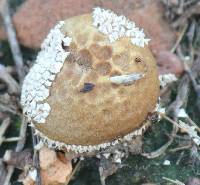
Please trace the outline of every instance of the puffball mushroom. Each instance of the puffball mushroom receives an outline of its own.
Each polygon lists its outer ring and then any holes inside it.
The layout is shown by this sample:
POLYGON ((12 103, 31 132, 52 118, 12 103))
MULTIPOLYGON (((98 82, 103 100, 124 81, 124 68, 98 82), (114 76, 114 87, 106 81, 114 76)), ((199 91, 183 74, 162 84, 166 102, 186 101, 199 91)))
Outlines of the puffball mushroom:
POLYGON ((95 8, 92 14, 86 14, 70 18, 65 21, 61 21, 52 29, 43 43, 35 63, 25 78, 22 89, 21 102, 24 114, 44 143, 51 147, 79 153, 83 153, 102 150, 114 145, 119 144, 131 139, 136 135, 142 135, 142 132, 145 128, 145 121, 148 114, 154 111, 159 94, 159 84, 157 68, 155 61, 147 45, 149 41, 143 32, 132 22, 125 17, 116 15, 113 11, 95 8))

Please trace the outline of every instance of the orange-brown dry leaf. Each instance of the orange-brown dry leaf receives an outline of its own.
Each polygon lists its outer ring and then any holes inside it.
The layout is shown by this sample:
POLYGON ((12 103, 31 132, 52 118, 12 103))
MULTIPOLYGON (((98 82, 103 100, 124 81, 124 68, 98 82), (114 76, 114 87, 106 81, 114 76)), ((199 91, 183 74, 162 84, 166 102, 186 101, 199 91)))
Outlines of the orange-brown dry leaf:
POLYGON ((45 170, 46 169, 50 166, 54 164, 57 160, 56 152, 45 147, 41 148, 41 149, 39 153, 40 163, 40 167, 45 170))
POLYGON ((22 180, 22 183, 25 185, 35 185, 35 181, 33 181, 33 179, 28 176, 26 178, 22 180))
MULTIPOLYGON (((64 185, 67 180, 69 177, 72 171, 72 166, 71 161, 63 160, 65 159, 60 160, 60 159, 62 155, 60 153, 58 157, 56 152, 45 147, 44 147, 39 151, 40 165, 40 172, 42 183, 42 185, 64 185)), ((27 176, 26 178, 22 179, 23 184, 26 185, 35 185, 35 183, 31 177, 27 176)))
POLYGON ((45 185, 49 185, 64 184, 68 178, 72 171, 72 166, 71 161, 65 162, 65 163, 60 160, 57 156, 56 152, 45 147, 41 149, 39 153, 40 160, 41 174, 42 184, 45 185))

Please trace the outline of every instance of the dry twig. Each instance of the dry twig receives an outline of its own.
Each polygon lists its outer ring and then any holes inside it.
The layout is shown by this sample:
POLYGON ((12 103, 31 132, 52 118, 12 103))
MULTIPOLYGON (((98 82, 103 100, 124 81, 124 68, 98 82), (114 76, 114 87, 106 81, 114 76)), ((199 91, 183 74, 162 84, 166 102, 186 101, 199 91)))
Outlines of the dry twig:
POLYGON ((171 50, 171 51, 173 54, 180 43, 187 29, 188 25, 189 24, 185 24, 183 27, 183 28, 177 40, 176 41, 176 42, 171 50))
POLYGON ((81 161, 79 160, 76 165, 71 174, 68 178, 65 184, 66 185, 68 185, 70 181, 73 177, 76 172, 79 168, 80 167, 81 161))
POLYGON ((163 177, 163 179, 177 185, 185 185, 185 184, 178 180, 177 179, 175 180, 165 177, 163 177))
POLYGON ((184 14, 182 14, 175 22, 174 21, 172 25, 175 29, 176 28, 181 25, 184 25, 192 15, 197 14, 199 14, 200 12, 200 3, 197 3, 193 5, 186 10, 185 10, 184 14))
MULTIPOLYGON (((22 139, 17 142, 17 145, 15 149, 16 152, 20 152, 23 148, 26 140, 26 135, 27 123, 23 117, 22 122, 20 130, 20 134, 19 134, 22 139)), ((12 175, 14 171, 14 167, 10 165, 8 166, 7 167, 7 174, 3 185, 8 185, 10 184, 10 180, 12 175)))
POLYGON ((142 153, 141 155, 149 159, 155 158, 161 156, 172 143, 174 139, 174 135, 175 136, 177 132, 177 128, 174 124, 173 126, 173 129, 171 133, 170 138, 168 142, 158 149, 152 152, 148 153, 142 153))
POLYGON ((12 53, 15 63, 17 71, 19 78, 21 84, 25 74, 23 64, 23 60, 19 45, 16 37, 16 33, 11 19, 9 8, 7 0, 1 0, 0 3, 0 11, 2 18, 4 22, 5 28, 7 33, 8 39, 12 53))
POLYGON ((0 159, 0 184, 3 184, 5 180, 6 174, 6 169, 2 159, 0 159))
POLYGON ((9 94, 13 94, 17 95, 20 94, 20 89, 19 85, 16 81, 7 71, 5 67, 1 64, 0 65, 0 80, 2 80, 5 84, 6 82, 6 84, 8 88, 8 92, 9 94))
POLYGON ((0 147, 2 143, 4 139, 4 137, 3 136, 10 124, 10 118, 9 117, 5 119, 2 123, 0 127, 0 147))
POLYGON ((34 151, 33 158, 33 162, 37 172, 36 185, 41 185, 41 179, 40 172, 39 157, 38 151, 35 149, 36 144, 37 146, 38 140, 37 136, 34 135, 33 127, 32 129, 31 127, 32 137, 33 147, 34 151))
POLYGON ((178 151, 190 149, 192 145, 187 145, 185 146, 179 147, 171 149, 168 151, 173 153, 175 152, 179 152, 178 151))
POLYGON ((6 138, 2 141, 5 142, 14 142, 18 141, 22 139, 21 137, 13 137, 9 138, 6 138))

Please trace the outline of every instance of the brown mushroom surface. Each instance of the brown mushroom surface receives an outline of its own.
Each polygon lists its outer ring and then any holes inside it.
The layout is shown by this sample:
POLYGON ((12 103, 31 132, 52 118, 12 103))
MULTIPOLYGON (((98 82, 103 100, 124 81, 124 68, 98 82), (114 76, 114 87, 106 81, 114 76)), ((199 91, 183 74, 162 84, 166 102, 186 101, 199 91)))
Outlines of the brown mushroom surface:
POLYGON ((109 142, 119 137, 121 137, 141 127, 148 113, 154 110, 159 94, 159 85, 158 74, 155 61, 150 51, 147 46, 143 47, 139 47, 131 43, 129 38, 121 38, 111 44, 107 36, 99 32, 92 24, 92 18, 91 13, 71 18, 65 21, 62 31, 65 35, 72 38, 72 42, 70 46, 64 48, 71 53, 67 58, 60 73, 59 72, 50 89, 50 95, 46 101, 51 106, 51 111, 44 124, 35 124, 36 128, 50 139, 68 144, 81 145, 94 145, 109 142), (124 75, 134 73, 145 73, 144 77, 129 85, 119 85, 111 83, 108 79, 113 76, 124 75))

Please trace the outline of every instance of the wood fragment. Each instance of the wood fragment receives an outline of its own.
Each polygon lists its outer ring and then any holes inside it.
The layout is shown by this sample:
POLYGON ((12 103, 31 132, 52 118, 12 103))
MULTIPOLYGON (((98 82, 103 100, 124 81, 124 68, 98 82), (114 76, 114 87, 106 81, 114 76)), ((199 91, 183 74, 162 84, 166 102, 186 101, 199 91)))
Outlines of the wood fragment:
POLYGON ((189 24, 185 24, 183 27, 183 28, 180 34, 173 47, 171 50, 171 51, 173 54, 180 43, 187 29, 188 25, 189 24))
POLYGON ((16 152, 11 150, 6 150, 5 154, 4 155, 3 160, 7 165, 11 165, 15 167, 16 168, 23 170, 29 169, 29 168, 33 166, 32 159, 32 153, 31 149, 26 149, 20 152, 16 152))
MULTIPOLYGON (((171 112, 173 113, 176 118, 180 109, 186 107, 189 93, 189 87, 190 79, 188 75, 189 74, 185 74, 180 80, 178 87, 178 92, 176 98, 169 106, 166 113, 171 112)), ((199 63, 200 57, 197 58, 197 59, 192 62, 192 64, 191 71, 194 77, 196 78, 197 75, 200 70, 200 61, 199 63)), ((184 54, 183 56, 182 51, 178 45, 177 50, 178 54, 181 59, 181 61, 184 61, 185 59, 184 54)))
MULTIPOLYGON (((20 129, 20 133, 19 135, 22 139, 17 142, 17 145, 15 149, 16 152, 20 152, 23 148, 26 140, 26 135, 27 123, 23 117, 20 129)), ((4 182, 3 185, 10 185, 10 180, 14 171, 14 166, 10 165, 8 165, 7 168, 7 174, 4 182)))
POLYGON ((123 75, 110 77, 110 81, 115 84, 119 85, 121 84, 126 85, 130 85, 132 84, 136 81, 142 78, 143 76, 144 78, 144 74, 136 73, 131 73, 133 74, 123 75))
POLYGON ((184 151, 182 151, 178 158, 176 162, 176 165, 180 165, 179 164, 182 159, 184 155, 184 151))
POLYGON ((18 105, 18 103, 15 97, 10 96, 8 93, 3 93, 5 94, 0 95, 0 112, 6 113, 10 113, 14 115, 19 115, 18 110, 17 103, 18 105))
POLYGON ((4 164, 2 159, 0 159, 0 184, 3 184, 5 180, 6 174, 6 168, 4 164))
POLYGON ((0 127, 0 147, 2 143, 4 141, 4 137, 3 136, 10 124, 10 118, 9 117, 5 119, 4 119, 0 127))
POLYGON ((71 174, 67 180, 65 184, 66 185, 68 185, 71 179, 72 179, 76 172, 80 167, 81 161, 79 160, 76 165, 71 174))
POLYGON ((32 127, 31 130, 32 136, 33 148, 34 152, 33 157, 33 162, 36 169, 37 174, 36 181, 36 185, 40 185, 42 184, 41 181, 40 167, 39 158, 39 154, 35 147, 38 143, 38 138, 35 134, 34 136, 34 131, 32 127))
POLYGON ((171 179, 166 177, 162 177, 163 179, 177 185, 186 185, 180 181, 176 179, 176 180, 171 179))
POLYGON ((23 60, 19 45, 17 39, 15 30, 11 19, 9 7, 7 0, 1 0, 0 3, 0 11, 4 24, 8 38, 9 43, 16 67, 20 82, 22 83, 23 79, 25 75, 23 64, 23 60))
POLYGON ((5 67, 1 64, 0 65, 0 79, 4 82, 5 82, 8 88, 8 92, 9 94, 13 94, 17 95, 20 94, 20 89, 19 85, 16 81, 7 71, 5 67))
POLYGON ((196 14, 200 14, 200 3, 197 3, 193 5, 192 6, 185 10, 184 14, 181 15, 176 21, 172 23, 172 27, 176 28, 181 25, 184 25, 192 15, 196 14))
MULTIPOLYGON (((189 67, 185 61, 184 63, 185 71, 186 71, 191 81, 194 88, 195 92, 197 96, 197 104, 199 111, 200 109, 200 85, 198 84, 197 83, 195 79, 195 76, 191 71, 189 67)), ((197 59, 199 59, 198 62, 200 62, 200 57, 197 59)))
POLYGON ((16 142, 22 139, 20 138, 22 137, 13 137, 9 138, 6 138, 2 141, 6 143, 7 142, 16 142))
POLYGON ((171 133, 169 141, 163 145, 163 146, 156 150, 152 152, 148 153, 142 153, 141 155, 149 159, 157 158, 158 157, 165 153, 165 152, 167 149, 172 143, 174 139, 174 137, 176 134, 178 129, 177 128, 174 124, 173 126, 173 129, 171 133))
POLYGON ((184 150, 190 149, 192 145, 188 145, 184 146, 171 149, 168 151, 174 153, 179 151, 184 150))

